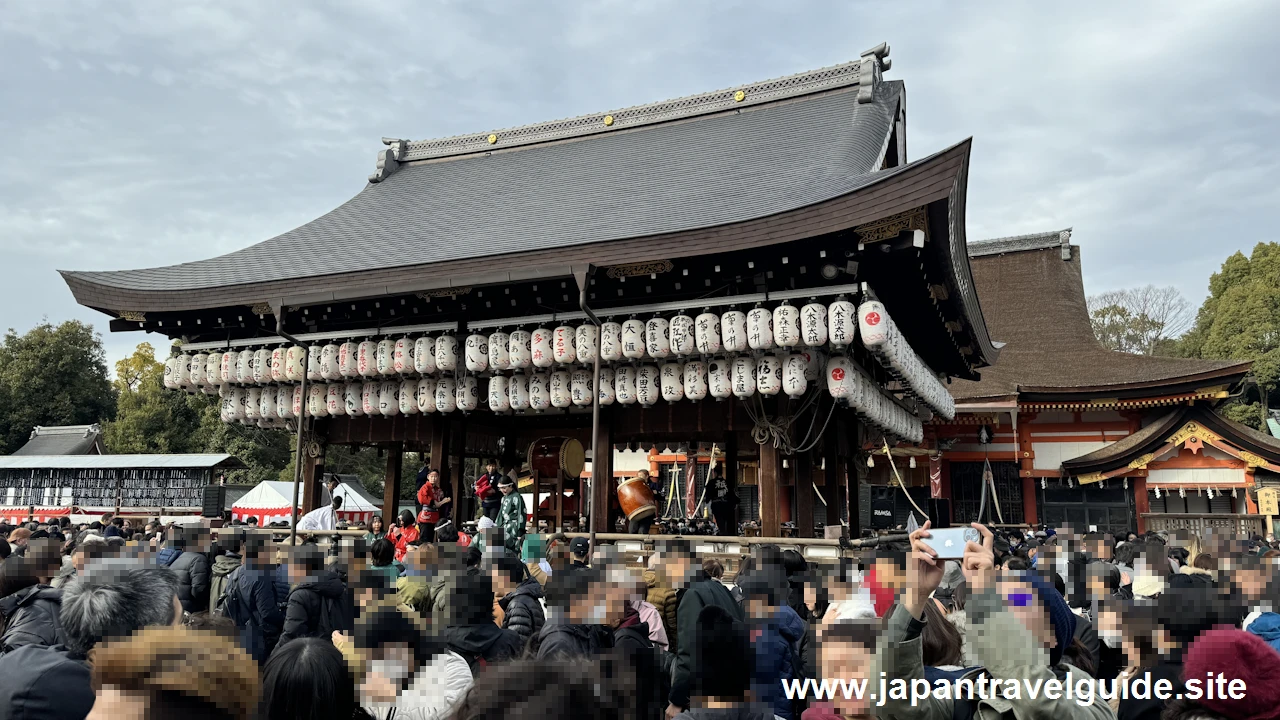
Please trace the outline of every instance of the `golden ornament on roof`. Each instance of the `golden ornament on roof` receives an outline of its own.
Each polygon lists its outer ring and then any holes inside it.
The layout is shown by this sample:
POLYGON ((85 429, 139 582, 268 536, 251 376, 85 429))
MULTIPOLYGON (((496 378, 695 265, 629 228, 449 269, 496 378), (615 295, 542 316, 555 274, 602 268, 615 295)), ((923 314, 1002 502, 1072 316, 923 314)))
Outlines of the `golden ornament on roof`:
POLYGON ((735 92, 734 97, 734 102, 741 102, 745 99, 746 95, 745 91, 740 90, 735 92))
POLYGON ((607 126, 611 126, 614 122, 615 118, 611 115, 606 115, 603 120, 604 124, 607 126))
POLYGON ((490 134, 487 138, 487 142, 490 144, 495 144, 498 138, 496 134, 490 134))

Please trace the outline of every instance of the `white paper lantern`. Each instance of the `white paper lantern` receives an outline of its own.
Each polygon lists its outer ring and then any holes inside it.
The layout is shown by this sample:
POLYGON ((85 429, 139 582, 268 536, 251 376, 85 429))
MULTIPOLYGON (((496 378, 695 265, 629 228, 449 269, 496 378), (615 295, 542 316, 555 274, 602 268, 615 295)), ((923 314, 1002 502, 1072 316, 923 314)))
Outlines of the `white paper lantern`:
POLYGON ((731 371, 731 390, 736 397, 745 398, 753 396, 756 391, 756 363, 754 358, 747 356, 734 358, 731 371))
POLYGON ((696 348, 694 329, 694 319, 686 314, 680 314, 671 319, 669 327, 671 352, 680 357, 688 356, 694 352, 696 348))
POLYGON ((890 334, 890 323, 883 304, 877 301, 868 301, 861 304, 858 309, 858 318, 859 328, 864 344, 869 348, 878 348, 888 341, 890 334))
POLYGON ((207 356, 201 352, 190 356, 188 377, 191 385, 195 387, 202 387, 206 386, 206 368, 207 356))
POLYGON ((175 356, 171 356, 164 362, 163 381, 164 388, 175 390, 179 388, 178 379, 178 368, 177 370, 178 358, 175 356))
POLYGON ((571 377, 568 371, 559 370, 551 373, 549 380, 549 392, 552 406, 559 408, 567 408, 572 404, 571 385, 571 377))
POLYGON ((708 392, 707 371, 707 364, 703 361, 690 361, 685 363, 683 370, 683 389, 685 397, 693 401, 699 401, 706 397, 708 392))
POLYGON ((766 308, 753 308, 747 315, 747 344, 753 350, 767 350, 772 349, 774 343, 773 328, 773 313, 766 308))
POLYGON ((552 336, 552 351, 554 360, 560 364, 569 364, 576 361, 576 353, 575 349, 576 333, 573 327, 566 326, 559 326, 554 329, 552 336))
POLYGON ((359 343, 357 347, 357 358, 358 372, 361 377, 373 377, 378 375, 377 366, 377 342, 370 340, 366 340, 359 343))
POLYGON ((414 371, 413 363, 414 341, 406 336, 395 340, 393 344, 393 359, 392 363, 394 373, 399 374, 406 374, 414 371))
POLYGON ((321 372, 321 368, 322 346, 316 345, 308 346, 307 369, 307 380, 317 382, 323 380, 323 376, 321 372))
POLYGON ((457 340, 453 335, 440 335, 435 342, 435 363, 437 372, 452 372, 456 370, 458 365, 457 340))
POLYGON ((720 318, 720 324, 723 350, 727 352, 743 352, 749 348, 748 339, 747 314, 737 310, 723 312, 720 318))
POLYGON ((622 325, 615 322, 603 322, 600 328, 600 348, 601 360, 607 362, 615 362, 623 358, 622 349, 622 325))
POLYGON ((221 422, 228 423, 233 422, 232 399, 230 396, 230 388, 222 387, 219 393, 219 418, 221 422))
POLYGON ((253 357, 253 382, 260 384, 270 382, 271 350, 264 348, 255 351, 253 357))
POLYGON ((256 387, 250 387, 245 389, 244 398, 244 420, 255 422, 262 418, 261 409, 261 400, 262 388, 256 387))
POLYGON ((840 349, 848 346, 854 342, 857 325, 857 311, 855 305, 841 297, 827 306, 828 339, 833 348, 840 349))
POLYGON ((598 356, 599 328, 591 324, 586 324, 577 327, 575 334, 575 351, 578 363, 593 364, 598 356))
POLYGON ((308 386, 308 398, 307 407, 308 415, 312 417, 322 418, 328 416, 326 385, 317 383, 308 386))
POLYGON ((178 388, 183 389, 190 387, 190 373, 191 355, 182 354, 175 357, 174 370, 174 379, 178 388))
POLYGON ((684 398, 683 383, 684 378, 683 367, 679 362, 664 363, 660 368, 660 392, 663 399, 668 402, 678 402, 684 398))
POLYGON ((510 366, 509 349, 509 335, 504 332, 494 332, 489 335, 487 340, 488 352, 488 362, 490 370, 495 371, 507 370, 510 366))
POLYGON ((671 351, 669 324, 665 318, 656 317, 649 319, 645 326, 645 348, 648 355, 655 359, 662 359, 667 357, 671 351))
MULTIPOLYGON (((435 394, 435 403, 437 411, 443 413, 450 413, 457 409, 457 382, 452 378, 445 377, 437 380, 435 394)), ((439 348, 439 341, 437 341, 437 351, 439 348)))
POLYGON ((380 383, 375 381, 366 381, 361 384, 361 401, 363 413, 368 416, 375 417, 381 415, 380 408, 380 383))
POLYGON ((766 354, 758 359, 756 369, 756 385, 759 393, 767 396, 776 395, 782 388, 782 357, 770 354, 766 354))
POLYGON ((520 373, 510 377, 508 384, 508 391, 509 407, 513 410, 522 411, 530 408, 529 393, 529 383, 528 376, 520 373))
POLYGON ((277 419, 276 406, 276 387, 266 387, 261 389, 261 393, 259 397, 259 417, 264 420, 273 421, 277 419))
POLYGON ((330 343, 323 346, 321 353, 321 358, 320 362, 322 378, 329 381, 334 381, 342 379, 341 365, 339 361, 339 345, 330 343))
POLYGON ((773 323, 774 341, 777 346, 788 348, 798 345, 801 337, 800 318, 800 312, 796 307, 789 304, 783 304, 773 310, 773 323))
POLYGON ((359 347, 358 343, 352 342, 344 342, 339 347, 339 366, 342 377, 347 378, 354 378, 360 376, 359 367, 359 347))
POLYGON ((819 347, 824 345, 828 342, 827 309, 824 305, 815 302, 804 305, 800 310, 801 320, 801 344, 811 347, 819 347))
POLYGON ((810 383, 819 381, 824 374, 827 360, 826 355, 815 347, 796 353, 804 358, 806 364, 804 375, 806 382, 810 383))
POLYGON ((225 408, 227 421, 232 422, 245 419, 246 415, 245 410, 246 389, 239 387, 231 387, 226 390, 226 394, 223 397, 223 408, 225 408))
MULTIPOLYGON (((244 350, 239 353, 237 358, 235 379, 238 384, 248 384, 253 382, 253 370, 254 352, 251 350, 244 350)), ((176 386, 178 383, 178 379, 177 375, 178 369, 177 363, 175 358, 174 370, 175 374, 174 381, 176 386)))
POLYGON ((331 383, 325 386, 326 390, 326 410, 330 416, 342 416, 346 414, 345 391, 345 384, 331 383))
POLYGON ((416 403, 419 414, 428 414, 436 412, 437 408, 436 403, 436 379, 429 377, 423 377, 416 382, 416 403))
POLYGON ((845 356, 833 356, 827 361, 826 370, 826 383, 828 392, 836 399, 848 402, 852 405, 858 405, 861 401, 860 373, 851 359, 845 356))
POLYGON ((220 371, 223 354, 212 352, 206 356, 206 384, 212 386, 219 386, 223 384, 220 371))
POLYGON ((645 356, 645 323, 638 319, 633 318, 623 322, 621 334, 623 356, 630 359, 639 359, 645 356))
POLYGON ((487 336, 477 334, 473 334, 468 336, 465 342, 465 366, 469 372, 480 373, 488 370, 489 349, 487 336))
POLYGON ((400 414, 405 415, 419 414, 419 408, 417 396, 417 392, 418 380, 407 379, 400 382, 398 397, 400 414))
POLYGON ((808 360, 804 355, 792 354, 785 359, 783 370, 783 390, 789 397, 796 398, 804 395, 807 389, 806 373, 808 366, 808 360))
POLYGON ((300 385, 293 386, 291 407, 295 418, 301 418, 305 417, 306 405, 302 387, 300 385))
POLYGON ((635 383, 637 400, 643 406, 648 407, 654 405, 661 396, 661 373, 658 367, 653 365, 642 365, 637 369, 635 383))
POLYGON ((283 419, 292 419, 296 417, 293 400, 295 389, 293 386, 285 385, 281 385, 276 387, 276 413, 278 418, 283 419))
POLYGON ((530 339, 532 364, 536 367, 545 368, 552 366, 555 362, 552 350, 552 337, 553 333, 549 328, 539 327, 532 331, 530 339))
POLYGON ((385 338, 378 343, 376 357, 376 361, 378 373, 383 376, 394 375, 396 372, 394 365, 395 349, 395 340, 390 338, 385 338))
POLYGON ((719 352, 723 346, 721 331, 721 316, 711 312, 705 312, 698 315, 694 320, 695 345, 698 352, 704 355, 711 355, 719 352))
POLYGON ((524 330, 515 330, 508 335, 508 367, 512 369, 526 369, 532 366, 531 334, 524 330))
POLYGON ((549 409, 551 405, 550 391, 549 387, 550 379, 548 373, 533 373, 528 376, 528 391, 530 408, 539 412, 549 409))
POLYGON ((395 381, 384 381, 379 384, 379 413, 384 416, 395 416, 399 414, 399 383, 395 381))
POLYGON ((365 416, 363 397, 363 383, 357 382, 346 382, 343 387, 344 404, 346 409, 346 415, 353 417, 365 416))
POLYGON ((424 375, 436 372, 436 339, 429 337, 420 337, 415 342, 414 347, 413 362, 415 372, 424 375))
POLYGON ((286 352, 285 373, 285 380, 292 382, 297 382, 302 380, 305 373, 305 362, 307 355, 307 349, 299 344, 288 348, 286 352))
POLYGON ((573 405, 581 407, 591 406, 594 398, 591 379, 592 371, 583 369, 573 370, 571 375, 570 386, 571 401, 573 405))
POLYGON ((719 359, 708 362, 708 392, 715 399, 722 400, 732 396, 732 385, 730 365, 730 361, 719 359))
POLYGON ((479 401, 478 380, 473 376, 468 376, 458 379, 456 388, 457 402, 457 408, 464 412, 470 412, 476 410, 479 401))
POLYGON ((614 387, 614 372, 611 368, 600 368, 599 385, 599 401, 601 406, 605 406, 612 405, 616 398, 614 387))
POLYGON ((279 346, 270 350, 269 370, 268 371, 270 382, 283 382, 286 380, 285 373, 285 368, 287 348, 283 346, 279 346))
MULTIPOLYGON (((511 409, 509 388, 508 385, 508 378, 501 375, 495 375, 489 379, 488 386, 488 406, 491 411, 497 413, 506 412, 511 409)), ((503 345, 505 351, 505 343, 503 345)))
POLYGON ((637 402, 636 383, 636 368, 632 366, 620 366, 615 369, 614 386, 617 403, 624 405, 630 405, 637 402))
POLYGON ((225 385, 231 384, 236 382, 238 361, 239 353, 235 351, 226 351, 221 356, 219 366, 219 374, 220 384, 225 385))

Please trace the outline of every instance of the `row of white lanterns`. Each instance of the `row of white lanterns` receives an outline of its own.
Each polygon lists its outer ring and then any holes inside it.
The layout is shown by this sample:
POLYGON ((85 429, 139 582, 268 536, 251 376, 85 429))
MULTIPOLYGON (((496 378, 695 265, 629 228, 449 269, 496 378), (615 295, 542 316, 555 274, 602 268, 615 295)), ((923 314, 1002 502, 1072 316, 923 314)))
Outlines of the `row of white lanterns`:
POLYGON ((785 303, 771 311, 760 306, 745 313, 736 310, 644 320, 633 318, 622 323, 606 322, 601 325, 564 326, 469 335, 464 341, 461 359, 456 336, 351 341, 307 348, 300 346, 176 356, 166 361, 165 385, 173 389, 197 389, 232 384, 262 384, 300 381, 305 373, 310 381, 430 374, 457 371, 460 364, 469 372, 478 373, 592 363, 598 350, 602 362, 650 359, 660 360, 743 352, 816 348, 829 344, 838 351, 853 342, 858 325, 855 305, 841 298, 828 306, 813 302, 800 308, 785 303))
POLYGON ((859 328, 864 346, 873 353, 891 374, 910 388, 917 397, 942 417, 949 420, 955 417, 955 401, 942 383, 910 346, 882 304, 877 301, 868 301, 861 304, 858 309, 859 328))

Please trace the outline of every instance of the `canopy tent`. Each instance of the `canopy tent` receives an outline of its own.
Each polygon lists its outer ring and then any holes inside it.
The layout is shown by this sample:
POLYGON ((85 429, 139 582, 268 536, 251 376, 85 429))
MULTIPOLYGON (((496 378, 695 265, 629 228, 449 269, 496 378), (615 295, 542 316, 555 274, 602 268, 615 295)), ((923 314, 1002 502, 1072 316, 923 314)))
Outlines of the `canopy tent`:
MULTIPOLYGON (((232 507, 232 519, 243 521, 251 517, 257 517, 260 525, 291 521, 293 488, 292 483, 277 481, 263 481, 234 503, 232 507)), ((343 504, 338 513, 339 520, 354 523, 369 523, 374 514, 380 511, 381 505, 372 500, 360 489, 349 483, 340 483, 334 494, 343 498, 343 504)))
POLYGON ((25 507, 0 507, 0 522, 16 524, 34 520, 38 522, 47 523, 58 518, 71 516, 71 507, 60 508, 38 507, 33 508, 25 507))

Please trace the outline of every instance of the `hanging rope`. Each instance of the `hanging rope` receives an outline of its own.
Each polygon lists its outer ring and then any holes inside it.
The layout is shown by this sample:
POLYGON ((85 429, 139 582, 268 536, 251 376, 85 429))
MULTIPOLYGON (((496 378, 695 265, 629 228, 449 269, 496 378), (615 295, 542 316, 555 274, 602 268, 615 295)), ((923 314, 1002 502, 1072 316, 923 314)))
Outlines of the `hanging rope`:
POLYGON ((927 520, 929 516, 918 506, 908 491, 897 469, 894 461, 886 438, 882 435, 882 440, 886 456, 890 463, 891 468, 896 480, 911 504, 921 515, 922 519, 927 520))

